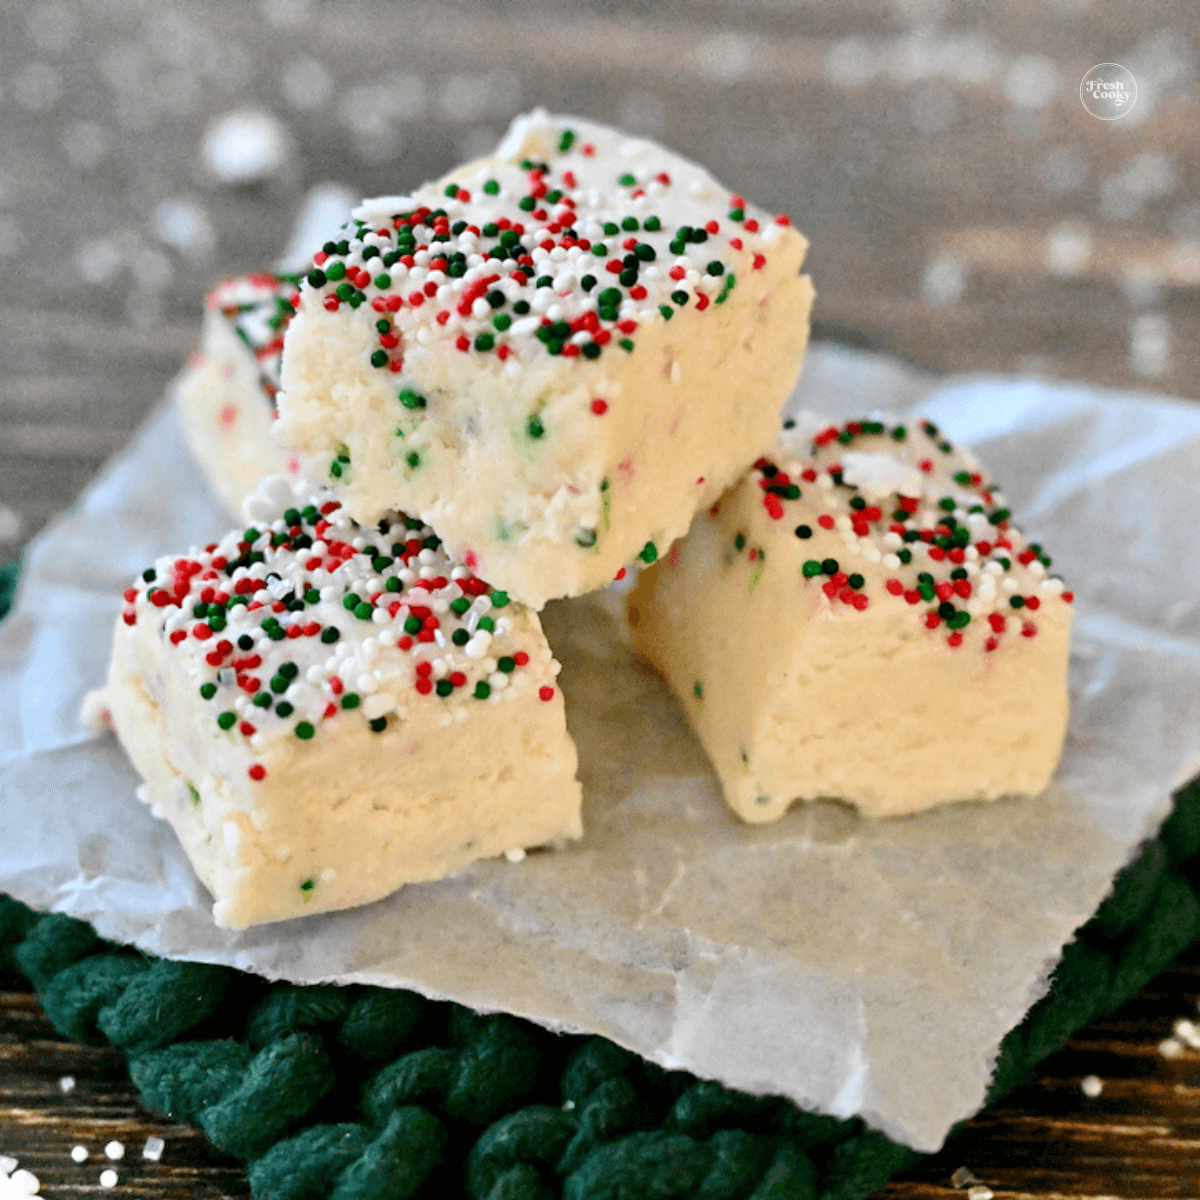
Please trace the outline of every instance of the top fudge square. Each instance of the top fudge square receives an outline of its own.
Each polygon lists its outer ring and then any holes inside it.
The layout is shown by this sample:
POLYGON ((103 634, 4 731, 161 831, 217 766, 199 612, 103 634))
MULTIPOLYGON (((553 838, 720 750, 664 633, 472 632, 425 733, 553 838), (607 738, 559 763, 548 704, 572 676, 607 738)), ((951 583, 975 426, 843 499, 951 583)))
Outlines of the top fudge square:
POLYGON ((397 506, 431 524, 457 559, 533 607, 603 586, 636 557, 650 563, 770 445, 804 355, 813 290, 800 268, 808 243, 788 224, 731 193, 697 165, 656 145, 593 123, 536 112, 516 120, 497 152, 413 193, 364 202, 340 237, 317 254, 285 338, 277 434, 292 449, 324 456, 335 493, 354 519, 367 524, 397 506))

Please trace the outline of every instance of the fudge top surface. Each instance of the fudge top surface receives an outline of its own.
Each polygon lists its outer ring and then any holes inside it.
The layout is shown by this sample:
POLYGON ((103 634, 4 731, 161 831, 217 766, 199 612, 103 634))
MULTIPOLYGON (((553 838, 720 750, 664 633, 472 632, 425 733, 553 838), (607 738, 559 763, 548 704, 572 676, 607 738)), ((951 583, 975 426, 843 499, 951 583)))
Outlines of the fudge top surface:
POLYGON ((703 168, 655 144, 579 118, 553 116, 540 110, 518 119, 494 155, 474 162, 410 194, 367 200, 355 210, 354 219, 318 252, 300 290, 300 306, 320 305, 332 313, 349 307, 374 324, 378 339, 370 365, 403 378, 405 356, 462 353, 518 369, 556 357, 607 361, 633 350, 640 327, 669 320, 682 310, 711 311, 725 302, 737 287, 737 271, 763 270, 784 242, 798 264, 806 244, 785 216, 770 215, 718 183, 703 168))
POLYGON ((1001 492, 969 451, 955 447, 932 422, 917 417, 907 422, 872 418, 823 427, 812 437, 785 432, 771 456, 760 458, 740 488, 710 511, 719 518, 724 506, 732 514, 735 498, 757 496, 755 527, 733 531, 730 551, 759 572, 781 541, 790 543, 789 555, 799 557, 803 580, 822 587, 836 613, 864 612, 881 599, 902 598, 925 628, 943 633, 951 647, 961 646, 967 632, 982 632, 985 650, 998 650, 1007 636, 1035 637, 1042 606, 1073 601, 1061 580, 1047 574, 1052 560, 1039 543, 1029 542, 1014 524, 1001 492), (827 551, 832 538, 841 543, 837 555, 812 552, 816 545, 827 551))
POLYGON ((124 636, 152 640, 165 660, 165 673, 196 692, 205 719, 253 752, 287 739, 313 740, 330 720, 362 720, 380 733, 392 715, 422 704, 443 706, 443 719, 463 719, 472 704, 499 699, 532 672, 542 700, 552 700, 553 662, 534 616, 448 557, 435 533, 417 520, 392 512, 374 527, 363 527, 343 516, 336 501, 318 497, 302 509, 290 508, 272 523, 253 526, 184 556, 161 558, 124 592, 124 636))

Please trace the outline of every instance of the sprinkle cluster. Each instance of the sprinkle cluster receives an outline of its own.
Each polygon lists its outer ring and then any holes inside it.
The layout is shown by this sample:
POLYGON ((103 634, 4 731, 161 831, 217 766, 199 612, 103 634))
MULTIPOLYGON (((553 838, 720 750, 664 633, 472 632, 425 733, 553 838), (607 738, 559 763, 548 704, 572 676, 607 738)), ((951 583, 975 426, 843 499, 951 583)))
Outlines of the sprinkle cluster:
MULTIPOLYGON (((785 521, 790 503, 804 500, 806 518, 794 527, 794 536, 804 543, 824 532, 842 538, 844 554, 803 560, 802 577, 806 585, 819 585, 831 603, 865 612, 881 590, 922 610, 924 626, 932 631, 945 629, 947 645, 958 648, 972 622, 985 625, 984 650, 995 651, 1007 633, 1029 638, 1037 635, 1036 613, 1045 602, 1074 600, 1060 580, 1046 576, 1051 560, 1039 543, 1026 543, 996 487, 927 420, 914 427, 868 419, 829 427, 815 435, 808 458, 781 465, 761 457, 753 469, 763 507, 773 521, 785 521), (924 480, 918 495, 893 494, 883 500, 868 500, 846 476, 840 456, 851 448, 887 454, 918 469, 924 480)), ((752 547, 747 554, 760 573, 764 550, 752 547)), ((745 550, 746 536, 738 532, 733 545, 739 555, 745 550)))
POLYGON ((207 297, 207 307, 220 311, 230 322, 237 336, 253 354, 259 366, 259 384, 264 395, 273 408, 279 388, 284 334, 300 300, 301 274, 276 274, 261 272, 228 280, 219 285, 207 297))
MULTIPOLYGON (((369 224, 357 219, 317 254, 300 302, 321 304, 330 312, 367 305, 376 315, 377 348, 371 354, 372 366, 399 374, 404 370, 406 340, 439 331, 458 351, 526 361, 538 354, 596 359, 611 345, 632 352, 637 329, 653 320, 671 320, 678 310, 723 304, 738 282, 732 268, 740 259, 750 271, 765 267, 768 249, 789 219, 750 212, 741 195, 703 206, 692 191, 680 198, 668 170, 629 167, 613 154, 611 179, 595 173, 610 158, 566 126, 557 130, 554 162, 527 158, 512 164, 498 163, 469 189, 457 182, 421 188, 410 207, 369 224), (676 224, 662 217, 684 199, 693 224, 676 224)), ((606 401, 591 410, 603 416, 606 401)))
MULTIPOLYGON (((444 725, 467 718, 469 704, 515 697, 526 690, 525 670, 535 658, 543 669, 552 657, 544 643, 518 631, 508 612, 509 597, 449 560, 436 535, 418 520, 393 512, 369 530, 338 514, 339 503, 329 499, 288 510, 270 526, 247 528, 184 558, 162 559, 125 592, 124 623, 153 622, 156 634, 179 654, 216 727, 255 750, 282 736, 311 741, 330 720, 364 719, 374 733, 383 732, 391 716, 406 717, 411 703, 442 700, 444 725)), ((248 775, 258 781, 267 775, 262 764, 252 764, 248 775)), ((555 688, 542 685, 540 699, 552 700, 555 688)))

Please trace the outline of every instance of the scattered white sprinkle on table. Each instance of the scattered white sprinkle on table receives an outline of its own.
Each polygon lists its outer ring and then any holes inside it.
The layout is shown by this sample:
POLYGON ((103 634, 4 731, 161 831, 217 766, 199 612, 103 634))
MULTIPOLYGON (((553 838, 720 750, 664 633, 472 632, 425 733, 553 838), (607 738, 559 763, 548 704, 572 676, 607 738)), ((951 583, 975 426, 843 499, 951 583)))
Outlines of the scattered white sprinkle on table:
POLYGON ((1158 1046, 1158 1051, 1161 1056, 1168 1059, 1173 1059, 1178 1058, 1184 1053, 1184 1045, 1177 1038, 1171 1037, 1161 1041, 1158 1046))
POLYGON ((77 1163, 84 1163, 89 1157, 89 1151, 82 1145, 78 1144, 71 1149, 70 1155, 73 1161, 77 1163))
POLYGON ((1095 1075, 1088 1075, 1082 1079, 1080 1084, 1081 1090, 1086 1097, 1093 1098, 1097 1097, 1102 1093, 1103 1087, 1103 1083, 1101 1079, 1095 1075))
POLYGON ((0 1155, 0 1174, 9 1175, 18 1168, 18 1160, 9 1156, 4 1155, 0 1155))
POLYGON ((1180 1018, 1173 1024, 1173 1033, 1175 1037, 1193 1049, 1200 1049, 1200 1027, 1185 1018, 1180 1018))
POLYGON ((982 1185, 969 1187, 967 1194, 968 1200, 993 1200, 993 1193, 991 1189, 982 1185))
POLYGON ((950 1181, 954 1188, 960 1189, 969 1185, 979 1183, 979 1180, 969 1168, 964 1166, 957 1169, 952 1175, 950 1181))
POLYGON ((8 1197, 35 1196, 39 1193, 40 1182, 37 1177, 27 1170, 23 1169, 18 1169, 5 1179, 5 1188, 4 1195, 8 1197))
POLYGON ((60 1089, 62 1093, 67 1094, 73 1091, 76 1085, 75 1077, 69 1075, 65 1075, 59 1078, 60 1089))
POLYGON ((105 1145, 104 1152, 106 1157, 113 1161, 119 1161, 124 1157, 125 1151, 125 1146, 120 1142, 114 1140, 105 1145))
POLYGON ((163 1154, 165 1147, 165 1141, 161 1138, 156 1136, 152 1136, 147 1139, 142 1153, 144 1159, 156 1162, 160 1160, 163 1154))
POLYGON ((99 1181, 101 1187, 109 1189, 114 1188, 118 1182, 118 1176, 116 1170, 108 1169, 101 1173, 99 1181))

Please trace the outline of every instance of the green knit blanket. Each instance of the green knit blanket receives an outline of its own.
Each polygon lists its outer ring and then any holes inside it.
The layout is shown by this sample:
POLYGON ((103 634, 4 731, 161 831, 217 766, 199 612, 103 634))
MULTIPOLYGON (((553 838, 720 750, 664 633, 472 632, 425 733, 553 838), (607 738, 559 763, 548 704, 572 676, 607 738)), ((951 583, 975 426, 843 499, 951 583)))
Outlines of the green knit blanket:
MULTIPOLYGON (((0 895, 0 985, 32 984, 52 1025, 66 1038, 120 1047, 144 1104, 174 1119, 198 1124, 215 1145, 247 1162, 250 1186, 257 1200, 389 1200, 423 1196, 452 1200, 858 1200, 920 1156, 861 1123, 805 1112, 783 1099, 754 1097, 651 1064, 601 1038, 559 1035, 507 1015, 481 1016, 459 1005, 383 988, 276 985, 226 967, 154 959, 100 939, 88 924, 59 914, 43 915, 0 895)), ((1120 876, 1111 895, 1065 949, 1048 993, 1005 1038, 988 1100, 1006 1094, 1077 1029, 1122 1005, 1200 934, 1200 780, 1177 793, 1173 815, 1120 876)), ((15 561, 0 568, 0 617, 7 610, 18 569, 15 561)))

